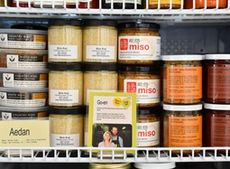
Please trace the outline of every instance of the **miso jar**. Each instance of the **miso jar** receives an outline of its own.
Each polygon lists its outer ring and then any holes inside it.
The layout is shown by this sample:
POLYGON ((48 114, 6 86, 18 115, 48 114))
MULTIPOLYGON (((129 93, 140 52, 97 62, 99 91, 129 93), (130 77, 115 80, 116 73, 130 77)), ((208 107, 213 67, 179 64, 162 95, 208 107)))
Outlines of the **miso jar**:
POLYGON ((137 94, 137 103, 139 108, 153 107, 160 104, 160 83, 161 79, 159 73, 160 71, 152 66, 142 66, 124 65, 120 65, 119 70, 119 80, 118 89, 120 92, 135 93, 137 94))
POLYGON ((81 64, 73 63, 49 63, 48 66, 50 70, 49 73, 49 105, 52 106, 62 106, 66 107, 77 106, 82 105, 83 101, 83 76, 81 64))
POLYGON ((84 101, 85 105, 88 105, 89 104, 90 92, 115 92, 117 91, 118 81, 118 76, 117 71, 116 73, 117 68, 116 64, 91 63, 87 63, 86 65, 85 63, 84 82, 84 101))
POLYGON ((140 147, 153 147, 160 146, 160 108, 158 107, 156 108, 138 109, 137 114, 138 112, 137 119, 137 146, 140 147))
POLYGON ((159 30, 159 24, 149 23, 129 22, 131 23, 123 23, 119 25, 118 47, 118 62, 122 64, 150 64, 148 65, 155 63, 160 60, 160 48, 161 40, 159 30))
POLYGON ((205 146, 212 147, 219 147, 230 146, 230 104, 206 104, 208 103, 204 104, 205 111, 204 118, 204 142, 205 146))
POLYGON ((82 34, 81 25, 80 21, 60 20, 55 20, 50 23, 50 25, 48 31, 48 49, 49 57, 48 61, 51 62, 81 62, 82 60, 82 34))
POLYGON ((112 62, 116 63, 117 61, 117 35, 116 22, 107 20, 102 20, 104 21, 98 20, 89 20, 91 21, 86 21, 85 26, 83 30, 83 61, 86 62, 112 62))
POLYGON ((78 147, 83 146, 83 141, 84 133, 83 135, 84 127, 84 123, 83 125, 84 119, 85 109, 81 107, 63 108, 51 107, 49 108, 50 130, 51 147, 78 147))
POLYGON ((203 56, 201 55, 166 55, 162 57, 162 58, 164 62, 163 75, 163 99, 165 103, 174 104, 191 104, 200 103, 202 99, 202 62, 203 56))
POLYGON ((205 81, 205 88, 204 86, 205 92, 205 101, 209 103, 220 104, 230 104, 230 54, 208 54, 210 55, 206 55, 206 57, 204 69, 205 78, 204 83, 205 81))
POLYGON ((202 104, 192 105, 173 105, 165 104, 163 105, 164 113, 164 146, 167 147, 201 147, 202 145, 202 114, 201 109, 202 111, 202 104))

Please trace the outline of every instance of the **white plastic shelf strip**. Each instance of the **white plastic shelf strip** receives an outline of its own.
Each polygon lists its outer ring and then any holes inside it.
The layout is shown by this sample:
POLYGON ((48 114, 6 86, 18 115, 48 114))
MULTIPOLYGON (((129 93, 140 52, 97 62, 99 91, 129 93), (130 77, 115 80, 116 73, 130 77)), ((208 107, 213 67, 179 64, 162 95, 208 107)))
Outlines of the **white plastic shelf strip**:
POLYGON ((35 162, 35 163, 39 162, 50 163, 54 162, 56 163, 60 162, 61 163, 65 162, 74 163, 89 163, 93 162, 110 163, 133 162, 137 163, 144 162, 202 162, 224 162, 230 161, 230 147, 220 147, 204 148, 206 147, 198 148, 188 148, 190 147, 182 148, 108 148, 97 148, 82 147, 78 148, 0 148, 0 162, 35 162))
MULTIPOLYGON (((203 20, 212 20, 214 19, 219 22, 226 20, 230 20, 230 0, 225 8, 219 9, 219 1, 216 1, 216 7, 208 10, 207 4, 207 0, 205 0, 205 4, 203 8, 199 9, 195 9, 196 0, 193 0, 193 9, 184 9, 184 0, 181 0, 181 4, 179 9, 173 9, 171 4, 169 5, 169 9, 162 9, 159 4, 161 0, 158 0, 158 5, 157 9, 149 9, 149 0, 144 0, 147 2, 144 9, 137 9, 137 0, 134 0, 135 4, 133 9, 125 9, 125 0, 123 0, 123 5, 122 9, 114 9, 114 5, 112 4, 110 9, 103 9, 102 0, 99 0, 99 9, 90 9, 89 0, 88 3, 88 8, 84 9, 78 7, 78 0, 73 1, 75 8, 68 8, 68 0, 49 0, 45 1, 41 0, 27 0, 29 1, 21 0, 15 0, 16 7, 12 7, 6 3, 8 1, 5 0, 5 6, 0 8, 0 17, 13 17, 11 18, 20 17, 43 18, 95 18, 95 17, 115 19, 121 18, 126 19, 144 19, 167 20, 203 20), (21 7, 21 3, 25 4, 29 7, 21 7), (47 2, 49 2, 49 7, 45 6, 47 2), (34 3, 38 4, 34 7, 34 3)), ((168 1, 172 4, 172 0, 168 1)))

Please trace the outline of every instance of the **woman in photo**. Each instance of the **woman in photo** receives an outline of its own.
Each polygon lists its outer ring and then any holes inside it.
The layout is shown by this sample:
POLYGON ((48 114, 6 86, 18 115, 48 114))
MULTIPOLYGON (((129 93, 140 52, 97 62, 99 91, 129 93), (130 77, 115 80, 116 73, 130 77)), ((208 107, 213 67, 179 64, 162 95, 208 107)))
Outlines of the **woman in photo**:
POLYGON ((116 147, 114 143, 113 144, 111 139, 112 139, 111 133, 108 131, 106 131, 103 135, 103 141, 98 144, 98 147, 116 147))

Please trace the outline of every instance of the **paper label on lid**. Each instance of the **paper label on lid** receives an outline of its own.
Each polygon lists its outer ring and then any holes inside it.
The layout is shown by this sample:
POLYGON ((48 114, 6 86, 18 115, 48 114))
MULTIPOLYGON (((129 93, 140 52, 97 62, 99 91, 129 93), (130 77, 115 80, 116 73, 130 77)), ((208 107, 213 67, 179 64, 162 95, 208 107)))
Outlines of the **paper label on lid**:
POLYGON ((71 147, 79 147, 80 145, 80 135, 78 134, 51 134, 51 146, 54 147, 66 147, 70 146, 71 147))
POLYGON ((86 50, 86 58, 89 59, 100 59, 104 60, 102 59, 111 60, 115 60, 117 56, 115 54, 115 48, 114 46, 110 46, 96 45, 87 45, 86 50))
POLYGON ((161 40, 159 36, 120 36, 119 39, 119 52, 118 54, 119 60, 160 60, 160 42, 161 40))
POLYGON ((48 50, 49 48, 49 58, 56 59, 74 59, 78 58, 78 46, 74 45, 49 45, 48 50))
POLYGON ((135 93, 137 94, 137 103, 142 103, 146 104, 151 103, 159 103, 160 101, 160 79, 152 80, 135 80, 128 79, 124 80, 124 92, 135 93))
POLYGON ((155 146, 160 144, 160 122, 153 122, 149 123, 137 123, 137 146, 140 147, 148 147, 155 146))
POLYGON ((50 89, 49 94, 49 102, 52 103, 57 103, 74 104, 78 104, 79 102, 79 90, 56 90, 50 89))

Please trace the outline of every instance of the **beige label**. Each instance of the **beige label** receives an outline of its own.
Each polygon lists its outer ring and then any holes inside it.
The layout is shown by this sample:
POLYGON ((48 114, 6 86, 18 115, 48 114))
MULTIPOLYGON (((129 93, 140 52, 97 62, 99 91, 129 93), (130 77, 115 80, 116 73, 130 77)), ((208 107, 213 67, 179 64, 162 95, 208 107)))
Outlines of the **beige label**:
POLYGON ((0 121, 0 147, 48 147, 50 146, 49 135, 49 120, 16 120, 14 121, 0 121))

